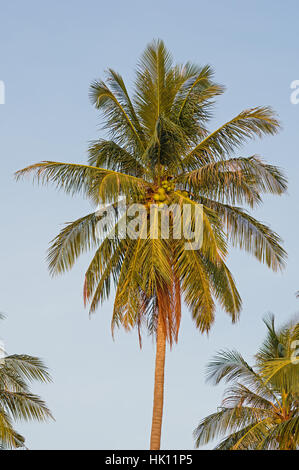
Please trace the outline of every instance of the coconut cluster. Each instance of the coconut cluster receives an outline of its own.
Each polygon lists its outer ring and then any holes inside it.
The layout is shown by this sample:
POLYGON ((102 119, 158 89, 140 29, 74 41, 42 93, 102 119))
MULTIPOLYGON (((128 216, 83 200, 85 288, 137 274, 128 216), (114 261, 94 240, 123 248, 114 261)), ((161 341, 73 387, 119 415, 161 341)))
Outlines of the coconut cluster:
POLYGON ((146 205, 148 209, 152 203, 153 203, 157 204, 159 208, 162 208, 171 201, 171 193, 175 190, 183 196, 188 198, 189 194, 188 191, 183 190, 183 191, 175 189, 175 184, 171 180, 165 179, 161 182, 161 186, 157 188, 155 192, 150 196, 150 200, 148 200, 146 205))
POLYGON ((153 197, 154 201, 158 204, 158 207, 163 207, 166 202, 167 202, 168 194, 172 192, 175 188, 175 186, 173 182, 167 180, 163 180, 161 185, 154 194, 153 197))

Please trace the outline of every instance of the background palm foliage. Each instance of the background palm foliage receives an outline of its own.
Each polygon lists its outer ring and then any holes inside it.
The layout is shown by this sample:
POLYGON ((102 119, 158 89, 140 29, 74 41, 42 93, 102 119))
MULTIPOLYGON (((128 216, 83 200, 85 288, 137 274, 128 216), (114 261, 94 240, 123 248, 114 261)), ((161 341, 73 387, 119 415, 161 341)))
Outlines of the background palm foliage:
POLYGON ((94 106, 101 111, 108 138, 96 140, 90 144, 88 165, 47 161, 35 164, 17 172, 17 179, 29 173, 42 184, 52 183, 67 193, 84 195, 96 206, 102 203, 114 208, 119 198, 126 197, 127 206, 124 213, 117 212, 100 236, 95 229, 101 215, 94 212, 67 225, 52 242, 48 259, 51 274, 60 274, 72 268, 79 254, 93 249, 94 255, 85 275, 84 297, 92 312, 108 297, 113 284, 116 290, 112 320, 112 327, 121 325, 128 329, 141 326, 145 323, 151 333, 160 333, 170 344, 178 338, 182 299, 188 305, 197 328, 202 332, 208 331, 214 320, 216 300, 235 322, 241 309, 241 300, 232 276, 225 262, 228 249, 228 242, 247 251, 274 270, 284 267, 285 254, 277 234, 251 216, 243 206, 253 208, 260 204, 264 193, 281 195, 286 189, 286 179, 278 168, 264 162, 259 156, 241 157, 234 155, 241 145, 250 138, 276 134, 280 124, 270 107, 257 107, 243 111, 212 133, 207 130, 215 99, 225 89, 214 81, 211 67, 191 64, 175 65, 163 42, 159 40, 148 45, 138 63, 134 91, 131 99, 121 75, 109 68, 105 79, 93 82, 90 89, 90 98, 94 106), (185 250, 185 239, 162 239, 158 211, 153 204, 163 182, 171 183, 171 188, 164 197, 164 204, 189 204, 192 208, 203 207, 203 242, 200 250, 185 250), (152 238, 148 229, 148 218, 144 221, 147 237, 124 237, 121 228, 128 206, 135 202, 144 204, 148 211, 153 210, 158 238, 152 238), (112 240, 108 235, 111 230, 116 232, 112 240))
POLYGON ((14 429, 14 422, 19 420, 28 421, 34 420, 42 422, 52 417, 51 413, 43 400, 38 396, 32 393, 30 389, 30 384, 35 381, 46 383, 51 381, 50 376, 47 368, 39 358, 27 355, 7 355, 2 351, 0 363, 0 449, 13 449, 25 446, 25 438, 14 429))
POLYGON ((194 432, 197 447, 220 437, 226 436, 215 448, 223 450, 297 450, 299 445, 299 361, 296 357, 296 349, 299 343, 299 323, 294 321, 279 329, 275 330, 274 316, 270 316, 265 322, 268 332, 265 340, 255 357, 255 365, 252 369, 238 351, 221 351, 208 366, 208 379, 217 385, 223 379, 231 384, 227 390, 221 406, 218 411, 204 418, 194 432))

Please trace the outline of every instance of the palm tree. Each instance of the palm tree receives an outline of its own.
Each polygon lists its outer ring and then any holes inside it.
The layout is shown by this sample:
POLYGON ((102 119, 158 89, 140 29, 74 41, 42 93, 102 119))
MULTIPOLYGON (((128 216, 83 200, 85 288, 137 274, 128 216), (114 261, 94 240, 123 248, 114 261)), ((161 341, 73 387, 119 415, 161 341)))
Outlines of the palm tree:
POLYGON ((290 323, 276 332, 273 315, 265 322, 268 329, 268 333, 265 341, 256 356, 256 363, 254 368, 250 367, 241 354, 235 351, 221 351, 208 366, 208 378, 216 384, 224 379, 231 384, 219 410, 203 419, 194 432, 197 447, 206 444, 219 437, 228 435, 217 445, 215 449, 226 450, 294 450, 299 449, 299 374, 298 359, 294 362, 294 342, 299 341, 299 323, 290 323))
POLYGON ((44 421, 52 417, 51 413, 42 399, 30 391, 30 385, 33 381, 37 381, 45 383, 51 381, 47 368, 39 358, 27 355, 5 355, 4 351, 1 351, 0 370, 0 449, 13 449, 25 446, 25 438, 14 429, 13 424, 13 420, 36 421, 44 421))
MULTIPOLYGON (((210 135, 205 126, 210 117, 214 98, 223 92, 223 87, 215 83, 210 66, 199 67, 193 64, 175 65, 161 40, 148 45, 138 65, 134 96, 130 98, 122 77, 110 68, 107 72, 107 80, 92 83, 90 91, 91 102, 103 113, 105 127, 109 132, 108 140, 102 139, 90 143, 88 164, 65 163, 48 161, 35 164, 17 172, 17 178, 30 173, 42 183, 54 183, 56 187, 72 195, 81 193, 96 205, 105 202, 108 211, 116 207, 120 197, 127 197, 124 211, 118 210, 115 216, 108 217, 107 226, 98 233, 97 226, 102 216, 96 211, 67 225, 53 241, 49 251, 49 266, 52 276, 71 269, 79 255, 88 250, 96 250, 85 277, 84 300, 90 303, 90 312, 94 312, 99 304, 108 298, 112 282, 116 289, 111 328, 123 325, 127 330, 137 326, 140 335, 141 326, 145 323, 156 339, 155 383, 151 440, 151 449, 159 449, 162 423, 166 340, 171 345, 178 337, 181 314, 181 298, 185 301, 199 330, 206 333, 214 322, 215 298, 235 322, 242 304, 232 276, 225 263, 227 240, 251 253, 274 270, 281 269, 284 264, 285 252, 281 246, 279 236, 236 204, 246 204, 252 208, 261 202, 263 193, 282 194, 286 189, 286 180, 279 169, 262 161, 258 156, 236 158, 232 154, 244 141, 255 136, 272 135, 278 131, 279 124, 272 110, 267 107, 258 107, 243 111, 210 135), (142 202, 148 211, 154 214, 151 224, 155 226, 159 235, 161 230, 157 206, 174 203, 202 209, 203 236, 201 250, 185 249, 185 239, 175 239, 170 229, 170 238, 145 236, 130 237, 122 231, 130 203, 142 202)), ((141 227, 148 229, 148 216, 141 227)))

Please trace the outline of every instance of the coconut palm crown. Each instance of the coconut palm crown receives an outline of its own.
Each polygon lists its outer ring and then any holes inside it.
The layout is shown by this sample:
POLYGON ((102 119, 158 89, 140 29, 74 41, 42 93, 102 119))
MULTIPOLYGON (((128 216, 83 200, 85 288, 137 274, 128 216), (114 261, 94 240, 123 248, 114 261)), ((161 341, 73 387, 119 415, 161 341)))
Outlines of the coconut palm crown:
POLYGON ((299 448, 299 364, 298 351, 294 346, 299 344, 299 323, 293 321, 276 331, 273 315, 264 321, 268 330, 267 336, 262 346, 255 357, 256 361, 253 369, 237 351, 222 351, 208 364, 207 377, 215 385, 224 380, 232 385, 225 391, 225 397, 220 407, 217 411, 202 420, 194 432, 197 447, 224 436, 223 440, 214 448, 218 450, 295 450, 299 448))
MULTIPOLYGON (((279 129, 279 123, 272 109, 268 107, 257 107, 245 110, 211 133, 207 129, 207 124, 212 115, 214 99, 224 91, 223 87, 213 81, 213 72, 210 66, 198 66, 190 63, 175 65, 163 42, 159 40, 148 45, 137 66, 135 88, 131 99, 121 76, 113 70, 108 69, 105 81, 99 80, 91 84, 90 93, 91 102, 102 114, 109 137, 92 142, 89 148, 89 164, 52 162, 47 161, 32 165, 18 172, 17 178, 30 173, 42 183, 50 183, 72 195, 80 193, 87 197, 96 207, 102 203, 115 208, 119 199, 125 197, 127 206, 135 202, 143 203, 148 211, 174 203, 202 207, 203 221, 203 238, 200 250, 185 250, 185 239, 122 236, 120 228, 125 215, 119 212, 99 238, 96 228, 101 217, 97 211, 66 225, 54 240, 49 251, 49 265, 51 274, 59 274, 71 269, 79 255, 88 250, 96 250, 86 273, 84 295, 92 313, 109 296, 112 284, 116 290, 112 320, 112 326, 121 325, 128 329, 146 324, 151 333, 162 336, 161 349, 166 339, 171 343, 177 340, 181 315, 181 300, 185 301, 199 330, 204 332, 209 330, 214 320, 216 300, 235 322, 241 309, 241 300, 232 276, 225 262, 229 242, 247 251, 276 271, 284 266, 285 252, 276 233, 250 215, 243 206, 253 208, 262 202, 262 195, 266 193, 281 195, 286 189, 286 179, 278 168, 263 161, 259 156, 241 157, 235 155, 241 144, 255 136, 274 135, 279 129), (110 230, 115 234, 114 238, 109 236, 110 230)), ((160 232, 159 218, 156 213, 155 224, 160 232)), ((164 371, 163 360, 160 369, 164 371)))
MULTIPOLYGON (((25 447, 25 438, 15 430, 14 421, 37 421, 42 422, 52 418, 52 414, 43 400, 38 396, 30 391, 30 383, 35 382, 47 383, 51 381, 48 369, 40 358, 28 355, 8 355, 0 348, 0 449, 13 449, 25 447)), ((0 319, 4 318, 0 313, 0 319)))

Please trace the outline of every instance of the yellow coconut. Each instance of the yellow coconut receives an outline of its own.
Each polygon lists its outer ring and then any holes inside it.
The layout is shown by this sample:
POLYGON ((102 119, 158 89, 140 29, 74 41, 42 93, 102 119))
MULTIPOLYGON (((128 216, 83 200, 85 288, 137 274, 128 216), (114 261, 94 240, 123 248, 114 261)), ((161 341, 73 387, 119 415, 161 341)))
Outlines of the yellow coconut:
POLYGON ((161 195, 164 195, 165 193, 165 189, 161 187, 160 187, 157 192, 161 195))

